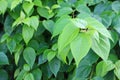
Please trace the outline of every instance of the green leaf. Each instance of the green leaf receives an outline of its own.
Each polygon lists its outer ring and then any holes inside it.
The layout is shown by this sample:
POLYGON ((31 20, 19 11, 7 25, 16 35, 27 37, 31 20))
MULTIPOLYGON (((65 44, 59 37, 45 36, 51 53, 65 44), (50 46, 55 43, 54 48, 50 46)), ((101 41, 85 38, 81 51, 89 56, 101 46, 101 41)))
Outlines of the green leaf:
POLYGON ((67 63, 66 60, 66 58, 70 50, 70 45, 69 45, 65 47, 62 51, 58 53, 59 59, 60 59, 64 62, 67 63))
POLYGON ((28 64, 24 64, 23 69, 26 71, 30 71, 30 66, 28 64))
POLYGON ((99 42, 93 38, 92 41, 92 50, 100 57, 104 60, 107 60, 109 55, 110 49, 110 43, 108 39, 109 38, 103 37, 105 36, 100 35, 99 40, 99 42))
POLYGON ((5 20, 4 25, 4 29, 6 33, 11 34, 13 30, 12 26, 11 28, 13 22, 13 18, 12 17, 8 15, 5 20))
POLYGON ((60 5, 56 4, 55 4, 51 7, 52 11, 54 9, 60 8, 60 5))
POLYGON ((31 68, 32 68, 35 61, 36 55, 36 54, 33 48, 29 47, 25 48, 25 50, 23 52, 23 56, 26 62, 28 63, 31 68))
POLYGON ((48 19, 54 16, 54 13, 49 11, 49 9, 40 7, 39 8, 38 6, 37 11, 39 14, 41 16, 47 19, 48 19))
POLYGON ((53 29, 53 33, 52 37, 54 37, 61 33, 64 27, 69 23, 71 18, 69 17, 71 16, 65 15, 61 17, 57 20, 53 29))
POLYGON ((63 31, 59 37, 58 42, 58 53, 62 51, 67 45, 71 43, 71 41, 75 39, 79 32, 79 28, 78 27, 77 28, 75 24, 71 23, 70 23, 66 26, 65 27, 63 30, 63 31))
POLYGON ((112 8, 116 13, 120 13, 120 1, 114 1, 112 4, 112 8))
POLYGON ((54 23, 52 20, 47 20, 45 21, 44 19, 43 24, 44 26, 49 32, 53 33, 54 23))
POLYGON ((85 5, 83 4, 81 4, 77 6, 76 9, 78 12, 83 13, 91 14, 91 12, 89 8, 85 5))
POLYGON ((120 79, 120 67, 119 63, 120 65, 120 60, 119 60, 115 63, 115 67, 114 74, 118 77, 116 78, 120 79))
POLYGON ((107 73, 107 72, 112 70, 113 68, 114 70, 115 65, 111 62, 113 61, 107 60, 109 61, 102 61, 97 64, 96 69, 96 75, 102 77, 104 77, 107 73))
POLYGON ((32 73, 34 77, 34 80, 41 80, 42 76, 42 71, 38 68, 34 70, 33 69, 32 73))
MULTIPOLYGON (((79 80, 79 79, 82 80, 79 78, 87 78, 89 75, 91 71, 92 67, 92 64, 88 61, 90 60, 84 59, 82 59, 79 65, 75 70, 75 77, 74 75, 73 79, 76 80, 77 77, 78 79, 79 80)), ((83 80, 85 79, 81 79, 83 80)))
POLYGON ((8 80, 9 78, 8 79, 8 74, 5 70, 1 69, 0 70, 0 80, 8 80))
POLYGON ((11 4, 11 10, 12 10, 19 5, 22 1, 23 0, 13 0, 11 4))
POLYGON ((49 66, 51 71, 54 75, 55 76, 57 76, 57 74, 60 68, 60 60, 59 60, 56 58, 53 59, 53 60, 49 62, 49 66))
POLYGON ((86 20, 88 24, 88 28, 90 26, 91 27, 98 31, 99 33, 108 38, 112 40, 111 36, 109 32, 104 26, 104 25, 95 19, 91 17, 88 17, 84 19, 86 20))
POLYGON ((37 29, 39 25, 39 17, 37 16, 32 16, 30 19, 30 23, 31 27, 33 27, 37 32, 37 29))
POLYGON ((49 62, 56 56, 56 52, 54 51, 50 51, 47 56, 47 58, 49 62))
POLYGON ((23 50, 23 46, 21 45, 17 45, 17 47, 14 58, 15 58, 15 64, 18 65, 19 59, 21 54, 23 50))
POLYGON ((31 39, 32 38, 34 33, 34 29, 26 25, 24 25, 22 29, 22 35, 24 40, 27 45, 28 43, 31 39))
POLYGON ((2 35, 0 43, 1 42, 2 43, 3 42, 9 38, 9 34, 5 33, 6 34, 2 35))
POLYGON ((68 7, 62 7, 64 8, 60 8, 59 11, 58 11, 56 16, 61 17, 61 16, 69 14, 73 12, 72 8, 68 7))
POLYGON ((104 78, 97 76, 92 79, 93 80, 104 80, 104 78))
POLYGON ((8 4, 6 0, 0 0, 0 15, 1 13, 4 14, 7 8, 8 4))
POLYGON ((0 53, 0 65, 4 65, 9 64, 8 58, 7 57, 5 53, 1 52, 0 53))
POLYGON ((87 54, 90 49, 92 42, 90 36, 85 33, 80 33, 77 37, 77 38, 72 41, 70 45, 72 53, 73 56, 76 62, 77 68, 80 62, 87 54))
POLYGON ((33 74, 32 73, 28 73, 25 77, 24 80, 35 80, 33 74))
POLYGON ((18 75, 16 79, 17 80, 23 80, 25 74, 27 74, 27 73, 23 68, 20 73, 18 75))
POLYGON ((31 0, 24 0, 31 3, 33 1, 31 0))
POLYGON ((10 38, 8 38, 7 41, 7 46, 11 54, 13 53, 11 52, 14 52, 16 47, 16 43, 14 39, 10 38))
POLYGON ((31 3, 27 2, 24 2, 23 4, 23 8, 26 14, 29 15, 34 5, 31 1, 31 3))
POLYGON ((34 0, 34 5, 40 7, 42 7, 42 3, 41 0, 34 0))

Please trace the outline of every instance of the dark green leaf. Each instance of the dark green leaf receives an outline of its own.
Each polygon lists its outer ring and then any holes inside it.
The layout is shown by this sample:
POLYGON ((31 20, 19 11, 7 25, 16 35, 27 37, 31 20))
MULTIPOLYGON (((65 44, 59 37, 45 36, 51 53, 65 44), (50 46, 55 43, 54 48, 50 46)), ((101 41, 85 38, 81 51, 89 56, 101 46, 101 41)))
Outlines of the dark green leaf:
POLYGON ((9 64, 8 58, 7 57, 5 53, 1 52, 0 53, 0 65, 4 65, 9 64))
POLYGON ((8 80, 9 78, 8 79, 8 74, 5 70, 1 69, 0 70, 0 80, 8 80))
POLYGON ((60 68, 60 61, 56 58, 55 58, 49 62, 49 66, 52 73, 56 76, 57 76, 57 74, 60 68))

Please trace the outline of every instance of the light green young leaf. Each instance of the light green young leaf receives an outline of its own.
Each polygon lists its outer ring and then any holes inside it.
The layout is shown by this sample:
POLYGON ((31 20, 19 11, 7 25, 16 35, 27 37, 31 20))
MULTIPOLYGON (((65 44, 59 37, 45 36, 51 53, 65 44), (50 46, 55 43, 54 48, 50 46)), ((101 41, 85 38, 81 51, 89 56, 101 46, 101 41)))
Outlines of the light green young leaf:
POLYGON ((31 3, 28 2, 24 2, 23 4, 23 8, 26 14, 29 15, 31 10, 32 10, 32 9, 34 5, 31 1, 31 3))
POLYGON ((60 5, 56 4, 55 4, 51 7, 52 11, 54 9, 60 8, 60 5))
POLYGON ((24 64, 23 69, 26 71, 30 71, 30 66, 28 64, 24 64))
POLYGON ((9 35, 8 33, 4 33, 6 34, 2 35, 0 43, 1 41, 1 43, 4 42, 6 40, 8 40, 6 39, 10 36, 9 35))
POLYGON ((78 27, 77 28, 75 24, 71 23, 67 24, 69 25, 66 25, 64 29, 63 30, 63 31, 59 37, 58 42, 58 53, 62 51, 68 44, 70 44, 71 41, 75 39, 79 32, 79 28, 78 27))
POLYGON ((68 7, 64 7, 62 8, 61 8, 58 12, 56 16, 60 17, 64 15, 68 15, 68 14, 72 13, 73 9, 72 11, 72 8, 68 7))
POLYGON ((59 59, 66 63, 67 63, 66 60, 66 58, 70 50, 70 45, 67 45, 62 51, 58 53, 58 55, 59 59))
POLYGON ((60 60, 56 58, 53 59, 53 60, 49 62, 49 66, 51 71, 54 75, 56 77, 58 72, 60 68, 60 60))
POLYGON ((110 49, 110 44, 109 39, 101 35, 99 37, 99 43, 93 36, 92 43, 92 50, 100 57, 104 60, 107 60, 109 55, 110 49))
POLYGON ((28 73, 25 77, 24 80, 35 80, 33 74, 32 73, 28 73))
POLYGON ((13 0, 11 4, 11 10, 12 10, 22 2, 22 0, 13 0))
POLYGON ((34 0, 34 5, 40 7, 42 7, 42 3, 41 0, 34 0))
POLYGON ((33 1, 31 0, 24 0, 31 3, 33 1))
POLYGON ((69 23, 71 19, 70 16, 66 15, 65 15, 61 17, 55 22, 55 25, 53 29, 53 33, 52 37, 54 37, 61 33, 64 27, 69 23))
POLYGON ((35 61, 36 55, 36 54, 33 48, 29 47, 25 48, 25 50, 23 52, 23 56, 26 62, 28 63, 31 68, 32 68, 35 61))
POLYGON ((109 32, 106 28, 105 26, 104 28, 104 25, 95 19, 91 17, 88 17, 84 19, 87 21, 88 25, 89 26, 93 28, 99 32, 99 33, 108 38, 112 40, 111 36, 109 32))
POLYGON ((90 49, 92 42, 90 36, 85 33, 80 33, 77 37, 77 38, 72 41, 70 45, 72 53, 73 56, 76 62, 77 68, 80 62, 87 54, 90 49))
POLYGON ((31 27, 33 27, 36 31, 39 25, 39 17, 37 16, 32 16, 30 19, 30 23, 31 27))
POLYGON ((4 14, 7 8, 8 4, 6 0, 0 0, 0 15, 1 13, 4 14))
POLYGON ((22 35, 24 40, 27 45, 28 43, 33 36, 34 32, 34 29, 26 25, 24 25, 22 29, 22 35))
POLYGON ((96 75, 102 77, 104 77, 107 73, 109 71, 113 69, 114 69, 115 65, 111 62, 113 61, 107 60, 109 61, 102 61, 97 64, 96 69, 96 75))
POLYGON ((56 56, 56 52, 54 51, 50 51, 47 56, 47 58, 49 62, 56 56))
POLYGON ((4 65, 9 64, 8 58, 7 57, 5 53, 1 52, 0 53, 0 65, 4 65))

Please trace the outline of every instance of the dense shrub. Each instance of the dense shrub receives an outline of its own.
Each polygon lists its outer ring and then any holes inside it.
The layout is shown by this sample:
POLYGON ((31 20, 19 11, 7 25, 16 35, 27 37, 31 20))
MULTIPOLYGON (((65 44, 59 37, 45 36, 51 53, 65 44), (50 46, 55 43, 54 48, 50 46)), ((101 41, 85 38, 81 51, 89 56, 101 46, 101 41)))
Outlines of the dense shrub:
POLYGON ((120 0, 0 0, 0 80, 120 80, 120 23, 120 0))

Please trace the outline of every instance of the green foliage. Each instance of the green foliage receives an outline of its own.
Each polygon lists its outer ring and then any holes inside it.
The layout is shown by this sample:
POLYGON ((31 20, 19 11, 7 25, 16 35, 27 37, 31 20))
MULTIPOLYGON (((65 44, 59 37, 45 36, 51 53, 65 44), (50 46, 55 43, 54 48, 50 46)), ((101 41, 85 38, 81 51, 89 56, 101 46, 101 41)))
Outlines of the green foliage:
POLYGON ((120 80, 120 51, 120 0, 0 0, 0 27, 1 25, 0 32, 0 80, 120 80))

